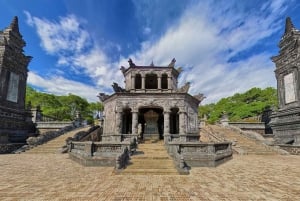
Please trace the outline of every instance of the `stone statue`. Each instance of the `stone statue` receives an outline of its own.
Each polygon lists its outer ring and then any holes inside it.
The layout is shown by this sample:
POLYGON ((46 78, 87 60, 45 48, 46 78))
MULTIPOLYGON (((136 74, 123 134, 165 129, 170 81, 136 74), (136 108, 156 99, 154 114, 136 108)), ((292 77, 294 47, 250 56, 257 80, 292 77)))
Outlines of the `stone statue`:
POLYGON ((190 87, 190 82, 186 82, 185 85, 178 89, 178 92, 187 93, 190 87))
POLYGON ((138 138, 142 139, 141 138, 142 132, 142 124, 140 122, 138 125, 138 138))
POLYGON ((203 96, 205 95, 201 93, 198 94, 193 96, 198 100, 200 101, 198 102, 203 102, 201 101, 207 97, 203 96))
POLYGON ((124 76, 126 71, 126 68, 123 66, 122 65, 120 69, 123 74, 124 76))
POLYGON ((174 57, 171 62, 168 66, 169 67, 174 67, 176 62, 176 59, 174 57))
POLYGON ((114 82, 112 86, 115 92, 125 92, 125 89, 121 88, 118 84, 114 82))
POLYGON ((179 74, 183 71, 182 67, 179 67, 175 70, 177 70, 179 74))
POLYGON ((129 58, 128 62, 130 67, 135 67, 136 66, 133 62, 131 58, 129 58))
POLYGON ((105 101, 105 100, 110 96, 105 94, 105 93, 99 93, 99 95, 98 96, 101 102, 105 101))

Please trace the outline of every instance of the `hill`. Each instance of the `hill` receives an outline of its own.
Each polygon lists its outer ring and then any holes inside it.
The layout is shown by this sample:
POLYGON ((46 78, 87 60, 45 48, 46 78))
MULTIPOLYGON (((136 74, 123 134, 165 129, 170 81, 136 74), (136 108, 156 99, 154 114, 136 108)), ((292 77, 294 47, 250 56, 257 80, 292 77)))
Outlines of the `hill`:
POLYGON ((26 105, 31 105, 31 107, 35 107, 40 106, 41 110, 42 110, 44 115, 53 117, 59 120, 74 120, 77 111, 80 112, 82 117, 87 120, 92 122, 94 115, 98 113, 104 108, 100 102, 94 103, 90 103, 85 99, 73 94, 69 94, 65 96, 59 96, 51 94, 39 92, 31 87, 27 85, 26 90, 26 105))
POLYGON ((209 123, 213 123, 219 120, 224 111, 229 117, 229 121, 239 121, 246 118, 258 116, 262 113, 264 109, 269 108, 277 107, 277 90, 271 87, 263 89, 257 88, 253 88, 249 90, 244 93, 238 93, 230 97, 223 98, 216 103, 209 104, 199 107, 199 113, 201 117, 206 116, 209 123))

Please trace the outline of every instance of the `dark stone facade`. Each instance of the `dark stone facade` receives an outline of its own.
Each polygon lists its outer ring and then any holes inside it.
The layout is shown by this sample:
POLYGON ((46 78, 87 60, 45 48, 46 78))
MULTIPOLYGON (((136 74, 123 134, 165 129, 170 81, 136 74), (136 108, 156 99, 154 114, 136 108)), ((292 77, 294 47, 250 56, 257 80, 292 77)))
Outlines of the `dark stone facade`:
POLYGON ((289 16, 286 21, 285 31, 278 45, 280 49, 279 55, 272 57, 272 60, 276 65, 275 73, 277 81, 278 100, 279 106, 279 110, 272 115, 270 125, 272 127, 273 133, 275 136, 275 144, 296 144, 297 139, 300 134, 300 75, 300 31, 295 28, 289 16))
POLYGON ((25 109, 25 103, 26 85, 28 68, 27 67, 32 57, 24 55, 23 47, 25 46, 25 42, 22 38, 22 36, 19 31, 18 18, 15 16, 12 22, 6 29, 0 31, 0 143, 8 143, 25 142, 29 132, 34 128, 31 118, 31 113, 25 109))

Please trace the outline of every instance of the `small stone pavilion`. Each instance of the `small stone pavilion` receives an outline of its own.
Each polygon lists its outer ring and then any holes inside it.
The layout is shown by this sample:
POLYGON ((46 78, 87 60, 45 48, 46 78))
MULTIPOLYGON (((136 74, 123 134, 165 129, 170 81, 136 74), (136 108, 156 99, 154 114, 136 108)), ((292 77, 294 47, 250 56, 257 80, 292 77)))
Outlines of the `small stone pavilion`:
POLYGON ((115 92, 111 96, 100 92, 99 97, 104 104, 104 122, 102 138, 102 142, 71 142, 69 145, 70 157, 84 165, 114 165, 119 169, 125 167, 129 158, 129 153, 133 154, 137 144, 146 141, 154 142, 162 140, 167 151, 173 159, 176 166, 181 170, 186 169, 185 167, 206 166, 215 166, 231 158, 232 155, 231 142, 213 143, 203 143, 199 140, 198 107, 204 96, 200 94, 193 96, 188 93, 190 83, 187 83, 178 89, 177 85, 179 76, 182 70, 181 68, 175 68, 175 60, 174 58, 168 66, 154 66, 153 63, 148 66, 136 66, 130 58, 128 68, 121 66, 121 70, 125 78, 125 88, 120 87, 116 82, 112 85, 115 92))
POLYGON ((22 38, 22 36, 19 31, 18 18, 15 16, 10 25, 3 30, 0 30, 0 144, 11 143, 24 143, 29 134, 35 128, 31 120, 31 112, 25 109, 25 103, 26 85, 28 68, 27 67, 32 57, 24 55, 23 47, 25 46, 25 42, 22 38))
POLYGON ((280 47, 279 55, 272 57, 272 60, 276 65, 275 73, 277 81, 277 88, 278 96, 279 110, 272 115, 270 125, 272 129, 275 136, 275 144, 289 144, 300 145, 300 76, 300 31, 295 28, 289 16, 286 20, 285 31, 279 43, 279 49, 280 47))
POLYGON ((101 93, 99 98, 103 101, 105 110, 104 111, 105 119, 104 124, 103 141, 121 141, 134 138, 140 138, 145 140, 150 139, 164 139, 165 144, 175 138, 184 141, 199 141, 198 116, 198 106, 204 97, 200 94, 195 96, 188 94, 189 86, 188 82, 182 88, 177 88, 178 78, 181 72, 181 68, 174 68, 175 63, 175 59, 167 66, 136 66, 130 58, 128 68, 120 67, 125 78, 125 89, 121 88, 115 82, 113 86, 115 93, 110 96, 101 93))

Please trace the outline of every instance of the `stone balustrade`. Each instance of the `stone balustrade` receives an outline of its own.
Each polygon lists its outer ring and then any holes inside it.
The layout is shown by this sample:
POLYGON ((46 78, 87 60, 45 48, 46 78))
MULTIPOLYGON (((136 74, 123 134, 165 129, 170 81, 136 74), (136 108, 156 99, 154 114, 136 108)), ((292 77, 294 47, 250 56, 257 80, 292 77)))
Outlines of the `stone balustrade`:
POLYGON ((69 152, 70 158, 79 163, 85 166, 115 166, 117 169, 124 168, 128 161, 130 152, 136 149, 135 141, 130 142, 126 141, 120 143, 104 142, 93 142, 89 141, 83 142, 72 142, 72 141, 68 144, 69 148, 69 152))
POLYGON ((169 142, 167 148, 170 155, 174 158, 175 162, 179 167, 183 160, 186 166, 191 167, 214 167, 232 158, 233 153, 231 147, 231 142, 211 143, 189 142, 169 142))

